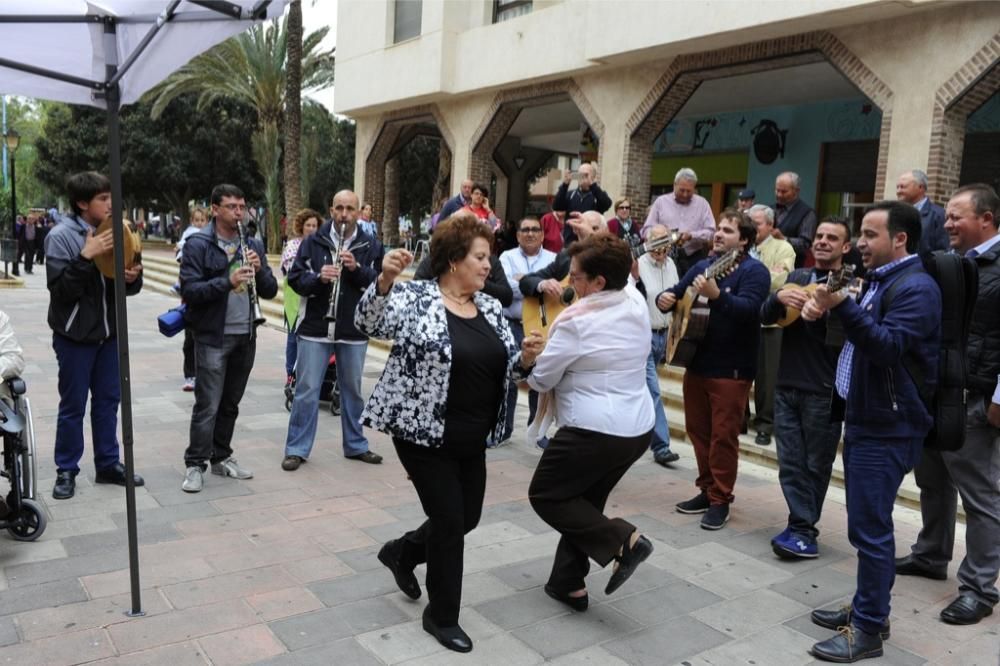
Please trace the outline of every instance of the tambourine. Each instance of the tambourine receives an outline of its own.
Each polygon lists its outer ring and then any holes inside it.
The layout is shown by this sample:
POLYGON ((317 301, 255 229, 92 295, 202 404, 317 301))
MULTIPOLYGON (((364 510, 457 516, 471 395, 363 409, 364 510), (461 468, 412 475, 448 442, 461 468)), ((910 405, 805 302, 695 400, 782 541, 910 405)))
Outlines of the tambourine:
MULTIPOLYGON (((141 251, 141 240, 138 234, 132 230, 128 220, 123 220, 124 259, 125 269, 131 268, 139 262, 141 251)), ((114 278, 114 253, 113 249, 94 257, 93 261, 103 275, 109 278, 114 278)), ((111 228, 113 218, 109 216, 96 229, 95 236, 111 228)))

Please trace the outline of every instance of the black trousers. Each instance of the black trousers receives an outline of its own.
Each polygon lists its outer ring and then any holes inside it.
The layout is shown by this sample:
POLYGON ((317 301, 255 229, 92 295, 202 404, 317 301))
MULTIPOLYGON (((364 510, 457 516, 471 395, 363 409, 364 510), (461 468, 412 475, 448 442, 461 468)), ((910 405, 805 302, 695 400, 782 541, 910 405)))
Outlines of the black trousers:
POLYGON ((589 571, 589 558, 604 566, 611 562, 636 528, 622 518, 607 518, 603 512, 609 494, 631 466, 643 455, 650 445, 652 430, 637 437, 619 437, 578 428, 562 427, 551 439, 538 464, 529 487, 529 501, 538 515, 561 534, 548 584, 562 594, 585 588, 584 579, 589 571))
POLYGON ((427 562, 426 586, 429 600, 425 613, 439 626, 448 627, 457 625, 461 602, 464 550, 464 535, 476 527, 481 517, 486 483, 485 442, 470 450, 452 450, 447 447, 432 448, 393 438, 393 442, 402 464, 416 489, 427 518, 418 528, 402 535, 400 565, 407 569, 427 562))
POLYGON ((194 336, 189 326, 185 325, 184 330, 183 355, 183 372, 185 378, 196 377, 196 360, 194 336))

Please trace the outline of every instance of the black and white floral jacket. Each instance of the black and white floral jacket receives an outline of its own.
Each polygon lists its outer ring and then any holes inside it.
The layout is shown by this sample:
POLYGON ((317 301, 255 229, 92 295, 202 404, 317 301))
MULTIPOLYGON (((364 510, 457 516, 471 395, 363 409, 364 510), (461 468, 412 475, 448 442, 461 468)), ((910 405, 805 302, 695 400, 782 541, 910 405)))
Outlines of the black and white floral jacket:
MULTIPOLYGON (((439 447, 443 442, 452 353, 445 306, 436 280, 418 280, 395 284, 387 295, 379 295, 376 281, 363 294, 355 312, 355 323, 358 329, 372 338, 392 340, 394 344, 381 376, 362 413, 362 425, 424 446, 439 447)), ((504 380, 504 396, 510 382, 523 379, 529 374, 520 367, 520 353, 499 302, 491 296, 478 292, 474 296, 475 303, 508 351, 508 371, 504 380)), ((498 439, 505 424, 506 400, 502 400, 492 432, 498 439)))

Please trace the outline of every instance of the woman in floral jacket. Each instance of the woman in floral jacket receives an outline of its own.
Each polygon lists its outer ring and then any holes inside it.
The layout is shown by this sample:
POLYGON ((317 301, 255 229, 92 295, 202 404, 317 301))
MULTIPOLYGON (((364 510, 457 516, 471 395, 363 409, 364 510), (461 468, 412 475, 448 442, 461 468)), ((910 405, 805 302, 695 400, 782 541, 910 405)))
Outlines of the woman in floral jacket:
POLYGON ((473 642, 458 624, 463 568, 464 535, 476 527, 481 515, 486 482, 485 443, 489 435, 499 435, 504 425, 506 392, 509 382, 526 377, 543 345, 540 334, 527 337, 519 353, 498 301, 481 292, 490 269, 491 231, 469 212, 458 212, 436 228, 430 250, 434 280, 393 284, 397 275, 414 260, 409 252, 397 248, 384 257, 380 277, 367 289, 356 310, 356 327, 371 337, 395 341, 391 354, 361 418, 366 426, 391 434, 399 458, 415 487, 428 519, 419 528, 385 544, 377 556, 392 572, 401 590, 415 600, 421 593, 413 568, 426 561, 429 603, 423 614, 423 628, 449 649, 467 653, 473 642))

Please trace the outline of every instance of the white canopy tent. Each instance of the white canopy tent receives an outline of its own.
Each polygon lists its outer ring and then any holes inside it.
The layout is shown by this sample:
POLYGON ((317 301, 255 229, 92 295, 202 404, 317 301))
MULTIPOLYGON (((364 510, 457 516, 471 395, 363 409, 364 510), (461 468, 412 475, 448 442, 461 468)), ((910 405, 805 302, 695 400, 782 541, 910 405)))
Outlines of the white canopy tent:
POLYGON ((130 615, 141 615, 135 500, 133 438, 124 273, 119 107, 132 102, 198 54, 264 20, 281 16, 289 0, 56 0, 6 0, 0 4, 0 93, 11 94, 106 108, 108 120, 110 178, 112 185, 117 330, 121 391, 122 436, 127 480, 126 499, 132 602, 130 615))

